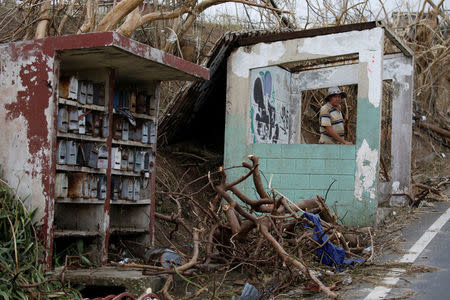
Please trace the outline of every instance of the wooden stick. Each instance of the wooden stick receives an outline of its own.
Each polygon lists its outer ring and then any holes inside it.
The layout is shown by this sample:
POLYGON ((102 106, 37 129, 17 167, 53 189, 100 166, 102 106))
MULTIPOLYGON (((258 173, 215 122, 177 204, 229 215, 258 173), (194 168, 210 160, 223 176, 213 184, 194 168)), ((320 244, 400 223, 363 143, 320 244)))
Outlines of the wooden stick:
POLYGON ((169 300, 173 300, 172 296, 169 294, 168 290, 173 280, 173 276, 174 275, 170 274, 167 279, 162 289, 162 292, 165 298, 165 299, 169 300))
POLYGON ((450 131, 439 127, 435 125, 423 122, 418 122, 417 125, 422 128, 428 129, 435 132, 448 138, 450 138, 450 131))
POLYGON ((308 269, 299 261, 289 255, 284 249, 269 232, 267 222, 259 222, 259 230, 268 241, 272 244, 275 249, 281 256, 284 260, 290 263, 302 271, 306 275, 310 277, 319 287, 319 289, 325 293, 329 298, 337 299, 338 295, 334 293, 327 287, 308 269))
POLYGON ((440 195, 438 196, 443 196, 442 192, 439 190, 430 186, 424 184, 416 183, 412 185, 415 187, 416 187, 428 190, 435 194, 440 195))

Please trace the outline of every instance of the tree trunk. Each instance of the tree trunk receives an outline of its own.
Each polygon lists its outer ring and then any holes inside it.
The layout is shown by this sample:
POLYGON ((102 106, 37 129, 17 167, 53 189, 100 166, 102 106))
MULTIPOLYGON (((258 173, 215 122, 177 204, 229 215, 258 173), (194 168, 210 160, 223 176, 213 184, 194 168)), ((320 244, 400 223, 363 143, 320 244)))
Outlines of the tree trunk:
POLYGON ((35 39, 38 39, 43 38, 47 36, 47 32, 48 26, 50 22, 50 16, 49 12, 51 8, 51 1, 44 1, 41 5, 40 16, 40 20, 37 25, 35 35, 35 39))
POLYGON ((98 2, 95 0, 87 0, 86 7, 86 16, 84 22, 80 28, 77 33, 79 34, 81 33, 85 33, 90 31, 94 28, 95 20, 95 16, 94 12, 98 2))
POLYGON ((141 12, 139 7, 136 7, 131 13, 127 15, 125 22, 118 28, 117 32, 125 36, 129 37, 136 29, 138 27, 139 21, 141 18, 141 12))
POLYGON ((97 31, 108 31, 113 30, 118 23, 126 16, 135 9, 141 4, 143 0, 123 0, 113 8, 100 22, 97 28, 97 31))

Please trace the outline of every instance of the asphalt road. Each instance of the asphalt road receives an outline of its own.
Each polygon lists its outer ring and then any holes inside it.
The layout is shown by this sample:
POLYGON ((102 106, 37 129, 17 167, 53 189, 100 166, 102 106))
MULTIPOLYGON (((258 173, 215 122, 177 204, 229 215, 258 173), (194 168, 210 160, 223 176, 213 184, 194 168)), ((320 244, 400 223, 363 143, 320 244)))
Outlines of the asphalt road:
MULTIPOLYGON (((445 224, 434 237, 414 262, 416 264, 424 265, 439 268, 438 271, 427 273, 420 273, 412 277, 402 277, 404 285, 415 293, 408 299, 450 299, 450 222, 446 222, 445 224)), ((432 223, 450 207, 450 203, 438 203, 434 209, 429 213, 424 213, 418 222, 411 225, 405 230, 404 235, 407 241, 403 247, 408 250, 412 245, 412 242, 419 238, 419 234, 423 233, 424 229, 429 228, 432 223)))
MULTIPOLYGON (((434 224, 439 217, 446 213, 450 206, 449 202, 443 203, 434 203, 435 207, 426 209, 418 214, 419 219, 406 227, 402 232, 405 242, 402 243, 402 247, 407 251, 420 239, 424 237, 424 233, 428 230, 428 233, 436 233, 420 254, 413 262, 414 264, 435 267, 439 270, 427 273, 417 273, 413 276, 397 275, 398 280, 394 283, 392 288, 386 295, 369 297, 371 299, 450 299, 450 221, 446 221, 439 230, 429 230, 430 226, 434 224)), ((368 300, 367 295, 373 295, 373 289, 367 288, 363 288, 367 293, 360 293, 361 297, 356 298, 368 300)), ((400 255, 396 260, 403 259, 400 255)))

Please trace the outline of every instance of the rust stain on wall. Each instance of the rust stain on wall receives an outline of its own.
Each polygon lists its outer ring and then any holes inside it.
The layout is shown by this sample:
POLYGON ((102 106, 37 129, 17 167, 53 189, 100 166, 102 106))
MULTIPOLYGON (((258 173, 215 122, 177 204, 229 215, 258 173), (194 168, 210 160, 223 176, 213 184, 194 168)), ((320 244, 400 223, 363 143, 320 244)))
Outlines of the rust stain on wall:
MULTIPOLYGON (((53 213, 53 208, 52 197, 54 188, 53 183, 54 179, 51 173, 52 167, 52 159, 51 155, 52 143, 51 132, 48 131, 54 126, 48 122, 52 119, 55 108, 49 104, 53 99, 53 65, 54 59, 53 55, 54 51, 50 47, 40 48, 38 43, 24 42, 20 48, 14 44, 10 44, 10 48, 8 52, 12 61, 22 65, 19 70, 15 70, 18 74, 17 79, 10 82, 16 89, 16 98, 9 103, 3 105, 6 111, 5 118, 10 121, 21 118, 27 124, 25 128, 27 140, 27 145, 19 145, 28 148, 29 155, 27 159, 28 166, 24 166, 24 173, 33 177, 32 181, 39 180, 42 188, 42 195, 45 200, 44 214, 39 214, 43 225, 39 234, 48 249, 50 247, 48 237, 51 232, 50 224, 53 213)), ((2 72, 9 72, 14 70, 2 70, 2 72)), ((30 187, 31 193, 36 188, 30 187)), ((33 195, 31 195, 31 202, 33 202, 33 195)))

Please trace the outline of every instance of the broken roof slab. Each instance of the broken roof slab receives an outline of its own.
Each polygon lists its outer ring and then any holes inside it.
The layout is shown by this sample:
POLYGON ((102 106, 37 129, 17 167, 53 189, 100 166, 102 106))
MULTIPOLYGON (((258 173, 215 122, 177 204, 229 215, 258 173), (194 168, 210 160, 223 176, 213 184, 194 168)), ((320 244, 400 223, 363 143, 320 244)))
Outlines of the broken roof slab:
POLYGON ((90 33, 47 38, 35 41, 44 47, 48 47, 60 53, 62 61, 62 69, 69 71, 79 71, 81 66, 89 66, 90 69, 103 68, 109 68, 117 70, 116 75, 117 79, 121 79, 134 80, 138 82, 142 81, 157 80, 189 80, 209 79, 209 70, 196 64, 182 59, 126 37, 115 32, 100 32, 96 33, 90 33))

